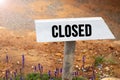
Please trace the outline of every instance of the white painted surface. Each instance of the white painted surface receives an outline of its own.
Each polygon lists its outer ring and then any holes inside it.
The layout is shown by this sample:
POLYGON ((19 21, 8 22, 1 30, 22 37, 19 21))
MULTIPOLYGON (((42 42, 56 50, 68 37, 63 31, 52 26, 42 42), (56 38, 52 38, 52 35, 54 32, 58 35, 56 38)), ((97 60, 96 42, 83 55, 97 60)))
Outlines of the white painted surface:
POLYGON ((108 27, 104 21, 101 17, 93 17, 89 18, 73 18, 57 19, 47 19, 35 20, 36 33, 37 37, 37 42, 52 42, 65 41, 69 41, 84 40, 92 40, 107 39, 115 39, 114 35, 113 35, 108 27), (61 37, 54 38, 52 35, 52 26, 55 25, 62 25, 62 31, 64 35, 65 30, 64 28, 66 24, 72 25, 75 24, 77 25, 82 24, 90 24, 92 27, 92 35, 90 36, 78 37, 80 36, 75 37, 71 36, 72 37, 67 37, 59 38, 61 37))

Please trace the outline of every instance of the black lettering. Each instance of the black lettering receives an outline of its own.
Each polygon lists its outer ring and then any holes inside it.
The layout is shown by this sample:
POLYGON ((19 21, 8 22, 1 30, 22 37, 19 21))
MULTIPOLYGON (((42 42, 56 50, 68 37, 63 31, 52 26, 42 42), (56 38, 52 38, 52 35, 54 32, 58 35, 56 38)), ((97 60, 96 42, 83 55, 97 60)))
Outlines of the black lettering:
POLYGON ((86 36, 91 36, 92 34, 92 28, 90 24, 85 24, 85 32, 86 36))
POLYGON ((78 26, 74 24, 72 27, 73 32, 72 35, 74 37, 78 36, 78 31, 76 30, 78 27, 78 26))
POLYGON ((84 33, 84 28, 83 30, 84 24, 79 24, 79 36, 84 36, 83 31, 84 33))
POLYGON ((66 25, 65 28, 65 35, 66 37, 70 37, 71 35, 71 26, 70 25, 66 25))
POLYGON ((58 37, 58 31, 57 33, 58 28, 57 25, 53 25, 52 28, 52 35, 54 38, 58 37))
POLYGON ((62 28, 60 24, 59 27, 59 37, 64 37, 64 35, 62 33, 62 28))

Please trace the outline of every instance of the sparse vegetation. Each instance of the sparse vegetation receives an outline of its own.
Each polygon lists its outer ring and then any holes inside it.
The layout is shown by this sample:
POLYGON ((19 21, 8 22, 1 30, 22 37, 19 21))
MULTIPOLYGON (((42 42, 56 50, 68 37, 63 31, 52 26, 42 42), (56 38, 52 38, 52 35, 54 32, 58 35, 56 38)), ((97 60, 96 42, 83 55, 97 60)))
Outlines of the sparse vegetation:
MULTIPOLYGON (((20 76, 16 76, 16 78, 10 78, 10 80, 62 80, 62 78, 60 77, 51 77, 51 78, 47 75, 49 74, 44 74, 40 75, 39 73, 32 73, 28 74, 24 77, 20 76)), ((81 76, 79 77, 74 77, 73 80, 88 80, 88 79, 81 76)), ((0 79, 1 80, 2 80, 4 79, 0 79)), ((9 80, 9 79, 8 78, 8 80, 9 80)))
POLYGON ((93 59, 95 59, 94 64, 96 66, 100 65, 101 64, 105 61, 103 56, 97 56, 93 59))
POLYGON ((79 77, 73 78, 73 80, 89 80, 86 78, 81 76, 79 77))
POLYGON ((113 65, 118 63, 116 61, 112 59, 107 59, 109 60, 105 60, 105 63, 108 64, 112 64, 113 65))

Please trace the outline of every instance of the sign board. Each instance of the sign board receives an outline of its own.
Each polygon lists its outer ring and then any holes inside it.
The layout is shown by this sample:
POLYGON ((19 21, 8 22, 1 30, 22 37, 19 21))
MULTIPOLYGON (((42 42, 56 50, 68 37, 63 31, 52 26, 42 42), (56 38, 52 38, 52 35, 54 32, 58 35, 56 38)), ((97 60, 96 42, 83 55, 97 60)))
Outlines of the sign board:
POLYGON ((37 41, 40 42, 53 42, 64 41, 68 41, 85 40, 91 40, 108 39, 115 39, 114 35, 113 35, 108 27, 104 21, 101 17, 92 17, 90 18, 73 18, 57 19, 49 19, 35 20, 36 31, 37 37, 37 41))

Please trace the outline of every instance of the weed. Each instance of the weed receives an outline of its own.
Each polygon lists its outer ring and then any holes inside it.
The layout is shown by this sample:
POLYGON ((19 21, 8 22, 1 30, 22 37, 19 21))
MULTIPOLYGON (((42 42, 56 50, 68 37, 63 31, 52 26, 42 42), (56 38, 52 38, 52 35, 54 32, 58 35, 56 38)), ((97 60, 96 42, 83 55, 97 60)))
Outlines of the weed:
POLYGON ((101 64, 105 61, 103 56, 98 56, 93 59, 95 59, 94 64, 96 66, 97 66, 101 64))
POLYGON ((81 76, 79 77, 73 78, 73 80, 89 80, 86 78, 81 76))
POLYGON ((40 79, 40 74, 34 73, 30 73, 32 74, 28 74, 26 78, 28 80, 36 80, 40 79))
POLYGON ((113 64, 111 65, 117 64, 115 60, 111 59, 107 59, 109 60, 105 60, 106 64, 113 64))

